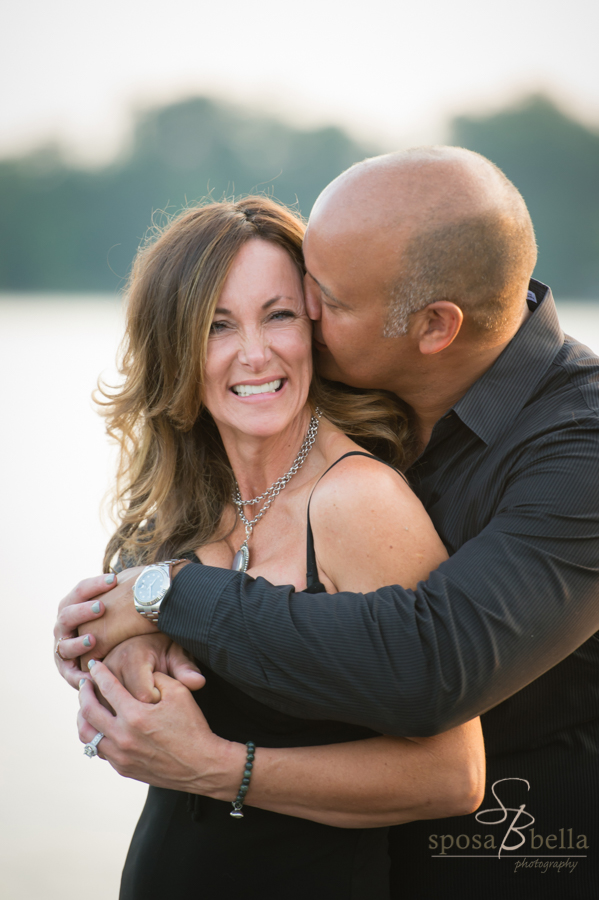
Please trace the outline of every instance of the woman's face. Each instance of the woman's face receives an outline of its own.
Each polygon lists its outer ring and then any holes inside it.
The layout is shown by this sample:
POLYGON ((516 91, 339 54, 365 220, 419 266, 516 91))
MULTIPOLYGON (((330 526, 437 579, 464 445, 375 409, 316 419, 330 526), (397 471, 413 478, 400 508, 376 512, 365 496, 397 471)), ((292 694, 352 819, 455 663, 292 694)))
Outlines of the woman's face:
POLYGON ((243 246, 236 256, 217 305, 209 338, 203 399, 224 437, 233 432, 260 437, 268 437, 281 432, 298 418, 306 404, 312 373, 312 327, 306 312, 301 278, 291 258, 282 248, 261 239, 252 239, 243 246))

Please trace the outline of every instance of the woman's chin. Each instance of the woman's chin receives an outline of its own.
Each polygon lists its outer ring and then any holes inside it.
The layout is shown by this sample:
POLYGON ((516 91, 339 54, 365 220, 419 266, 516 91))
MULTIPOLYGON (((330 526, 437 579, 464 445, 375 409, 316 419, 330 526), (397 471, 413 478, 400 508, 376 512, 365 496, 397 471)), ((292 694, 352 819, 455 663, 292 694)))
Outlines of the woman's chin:
POLYGON ((260 394, 247 397, 236 397, 232 403, 228 401, 220 407, 216 415, 212 414, 221 433, 235 433, 249 437, 267 439, 279 435, 294 423, 304 410, 307 402, 294 402, 288 391, 285 397, 279 396, 286 390, 284 385, 279 392, 268 394, 260 394))

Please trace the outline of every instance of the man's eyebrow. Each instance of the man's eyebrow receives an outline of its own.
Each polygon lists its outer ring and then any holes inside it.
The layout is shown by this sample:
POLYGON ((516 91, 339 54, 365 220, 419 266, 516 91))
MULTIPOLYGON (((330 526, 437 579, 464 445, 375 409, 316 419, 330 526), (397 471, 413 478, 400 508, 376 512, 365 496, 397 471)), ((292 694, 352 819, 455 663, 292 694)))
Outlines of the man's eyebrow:
POLYGON ((307 270, 305 271, 311 279, 316 283, 324 295, 337 305, 343 308, 349 308, 348 305, 339 300, 330 290, 323 285, 307 270))

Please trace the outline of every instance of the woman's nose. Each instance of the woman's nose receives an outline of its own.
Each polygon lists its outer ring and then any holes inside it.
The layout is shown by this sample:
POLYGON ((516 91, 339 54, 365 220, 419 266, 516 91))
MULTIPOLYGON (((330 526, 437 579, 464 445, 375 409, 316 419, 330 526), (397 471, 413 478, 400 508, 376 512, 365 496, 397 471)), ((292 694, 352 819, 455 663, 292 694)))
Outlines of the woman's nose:
POLYGON ((253 370, 258 372, 264 369, 270 360, 272 355, 271 349, 266 335, 261 330, 257 330, 245 335, 239 353, 240 362, 253 370))

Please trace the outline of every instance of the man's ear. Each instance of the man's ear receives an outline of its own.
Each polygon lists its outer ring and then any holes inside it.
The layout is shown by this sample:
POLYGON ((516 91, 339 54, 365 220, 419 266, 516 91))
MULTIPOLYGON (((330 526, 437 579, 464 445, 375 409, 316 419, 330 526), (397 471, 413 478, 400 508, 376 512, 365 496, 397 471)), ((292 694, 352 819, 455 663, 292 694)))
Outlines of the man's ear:
POLYGON ((418 318, 414 324, 416 328, 415 336, 418 340, 420 352, 425 355, 435 354, 443 350, 452 343, 460 331, 463 321, 463 312, 456 304, 450 301, 434 301, 417 314, 418 318))

